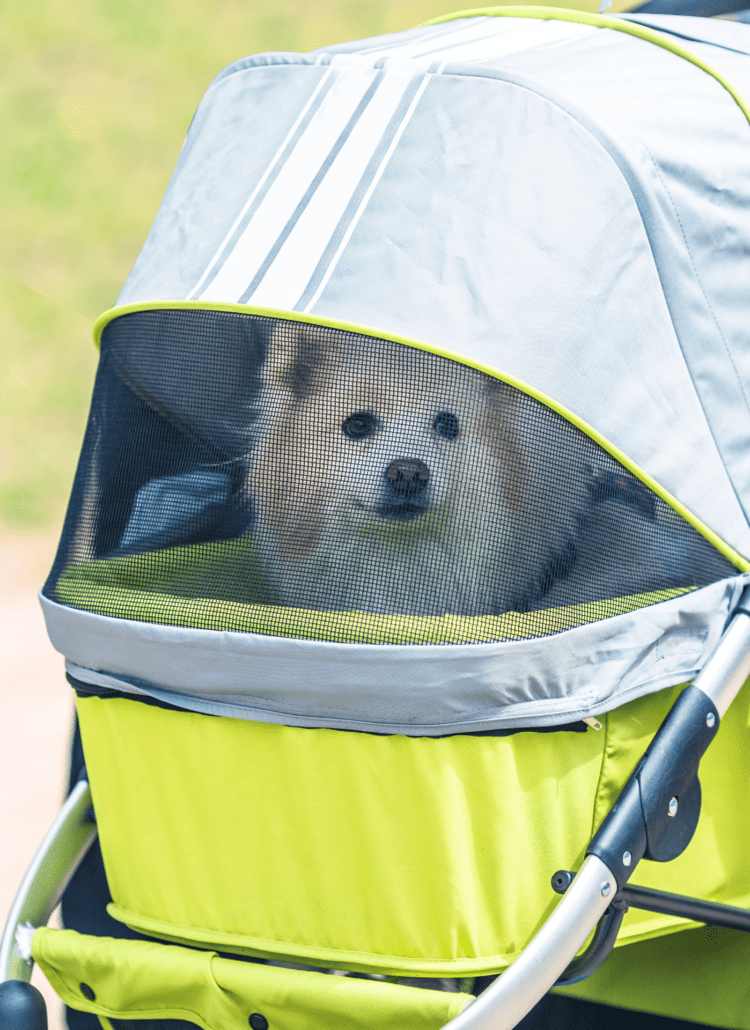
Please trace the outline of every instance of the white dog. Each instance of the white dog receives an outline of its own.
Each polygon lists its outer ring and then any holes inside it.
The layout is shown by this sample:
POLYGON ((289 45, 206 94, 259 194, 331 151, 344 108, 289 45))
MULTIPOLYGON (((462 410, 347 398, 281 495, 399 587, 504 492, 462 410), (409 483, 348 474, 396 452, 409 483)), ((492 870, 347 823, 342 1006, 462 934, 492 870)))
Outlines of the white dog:
POLYGON ((301 608, 423 615, 480 615, 533 607, 573 562, 581 517, 591 504, 590 440, 561 454, 559 418, 521 392, 468 367, 407 346, 289 322, 274 332, 264 367, 259 438, 250 467, 248 486, 257 509, 256 535, 278 603, 301 608))

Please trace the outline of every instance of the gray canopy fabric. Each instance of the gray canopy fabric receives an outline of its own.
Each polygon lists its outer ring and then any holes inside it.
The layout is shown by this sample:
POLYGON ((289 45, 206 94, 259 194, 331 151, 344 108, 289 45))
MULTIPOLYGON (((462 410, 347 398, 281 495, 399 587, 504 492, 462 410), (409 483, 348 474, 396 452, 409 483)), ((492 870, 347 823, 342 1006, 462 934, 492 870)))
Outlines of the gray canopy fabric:
MULTIPOLYGON (((428 344, 520 381, 562 406, 662 487, 731 554, 750 555, 750 345, 750 124, 737 95, 750 95, 750 25, 668 17, 600 18, 536 9, 537 17, 476 15, 305 54, 272 53, 239 61, 217 76, 200 105, 152 231, 114 309, 105 319, 159 304, 232 305, 359 327, 428 344)), ((78 678, 174 700, 196 710, 296 724, 414 733, 565 723, 692 677, 708 657, 748 578, 740 574, 676 599, 540 640, 431 648, 327 643, 139 624, 81 612, 43 598, 49 633, 78 678)))
POLYGON ((197 712, 291 725, 426 736, 565 724, 606 712, 632 699, 694 678, 717 645, 730 612, 739 601, 744 583, 737 576, 653 607, 582 626, 551 637, 486 644, 406 646, 333 643, 135 623, 42 602, 53 643, 66 654, 68 673, 85 684, 149 696, 197 712))
MULTIPOLYGON (((750 554, 750 432, 747 300, 750 281, 750 125, 737 103, 717 80, 679 55, 622 32, 574 22, 505 17, 472 17, 307 54, 270 54, 239 61, 216 78, 199 108, 158 217, 117 305, 183 299, 306 312, 429 342, 515 376, 567 407, 609 440, 741 554, 750 554)), ((736 23, 662 17, 642 19, 704 58, 750 96, 750 28, 736 23)))

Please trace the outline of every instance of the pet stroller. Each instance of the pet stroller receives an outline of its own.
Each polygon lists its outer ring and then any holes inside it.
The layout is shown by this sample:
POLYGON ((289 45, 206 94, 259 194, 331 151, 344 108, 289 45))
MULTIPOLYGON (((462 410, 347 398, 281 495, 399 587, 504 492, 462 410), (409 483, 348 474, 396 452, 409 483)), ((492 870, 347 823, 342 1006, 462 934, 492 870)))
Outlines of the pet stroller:
POLYGON ((85 440, 57 558, 41 596, 48 628, 74 690, 87 765, 22 885, 3 939, 0 1023, 27 1030, 45 1025, 28 976, 35 961, 68 1005, 97 1014, 105 1027, 321 1030, 513 1027, 549 988, 621 1006, 728 1028, 750 1028, 748 737, 750 490, 747 320, 750 220, 750 27, 695 18, 594 16, 538 7, 466 12, 413 30, 302 55, 277 52, 237 62, 217 77, 200 105, 152 231, 116 306, 96 323, 101 358, 85 440), (73 870, 98 832, 112 898, 110 913, 140 938, 100 938, 44 925, 73 870))

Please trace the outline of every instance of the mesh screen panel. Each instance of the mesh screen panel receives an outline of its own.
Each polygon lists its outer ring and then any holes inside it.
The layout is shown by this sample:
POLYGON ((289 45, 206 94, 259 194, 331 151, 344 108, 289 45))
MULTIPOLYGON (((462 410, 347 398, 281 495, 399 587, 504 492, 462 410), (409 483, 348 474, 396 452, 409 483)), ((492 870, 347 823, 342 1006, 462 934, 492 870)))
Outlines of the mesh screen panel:
POLYGON ((60 549, 44 592, 59 602, 108 615, 167 624, 337 640, 414 643, 454 643, 546 634, 650 604, 733 574, 734 568, 705 538, 575 426, 527 394, 470 367, 405 345, 336 329, 239 313, 191 309, 147 311, 120 316, 105 328, 92 409, 60 549))

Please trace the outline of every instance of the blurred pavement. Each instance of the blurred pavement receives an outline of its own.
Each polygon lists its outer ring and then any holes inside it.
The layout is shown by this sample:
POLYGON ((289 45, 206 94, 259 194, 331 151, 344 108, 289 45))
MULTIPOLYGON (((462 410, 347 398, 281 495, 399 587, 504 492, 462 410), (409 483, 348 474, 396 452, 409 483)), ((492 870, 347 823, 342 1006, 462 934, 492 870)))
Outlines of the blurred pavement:
MULTIPOLYGON (((58 534, 39 536, 4 532, 0 537, 0 637, 3 657, 0 672, 0 873, 0 921, 3 925, 16 891, 27 866, 59 808, 64 793, 66 765, 73 707, 72 692, 64 679, 63 660, 48 641, 37 595, 51 565, 58 534)), ((36 968, 33 981, 43 992, 47 1001, 50 1030, 63 1030, 59 1001, 36 968)))

